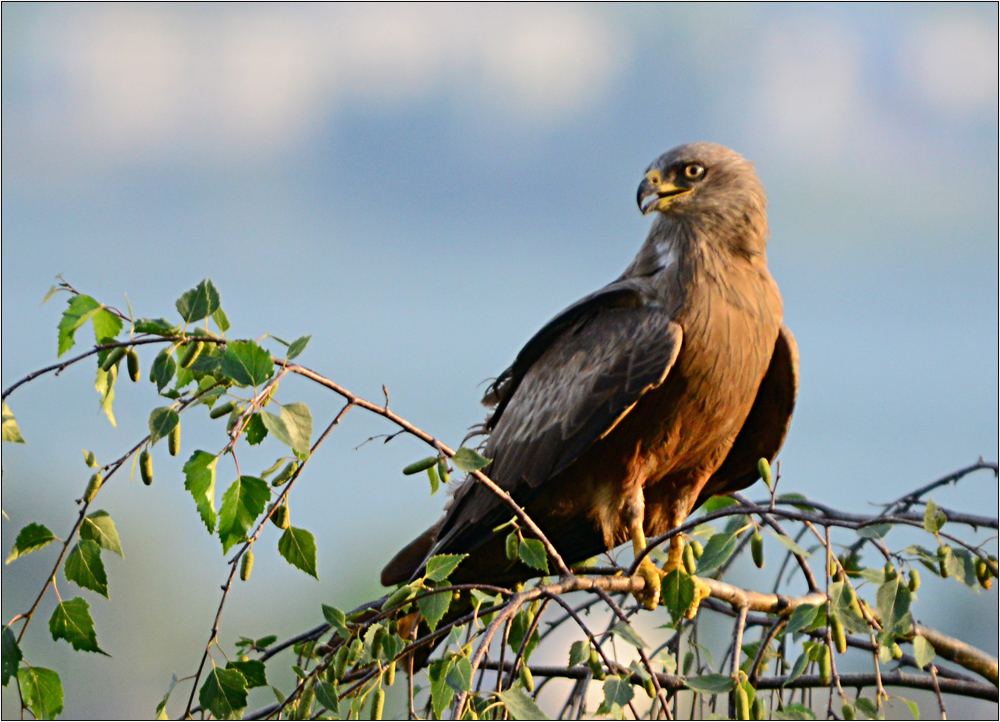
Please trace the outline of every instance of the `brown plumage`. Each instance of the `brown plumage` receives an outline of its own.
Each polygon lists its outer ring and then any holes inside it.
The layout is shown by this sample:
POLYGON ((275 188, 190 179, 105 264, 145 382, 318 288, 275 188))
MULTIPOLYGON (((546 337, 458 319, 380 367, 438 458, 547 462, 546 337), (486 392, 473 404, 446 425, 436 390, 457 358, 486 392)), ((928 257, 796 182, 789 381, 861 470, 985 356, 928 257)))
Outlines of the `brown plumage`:
MULTIPOLYGON (((681 523, 707 496, 739 490, 756 482, 758 458, 774 459, 786 435, 796 396, 798 357, 794 337, 782 323, 782 300, 766 264, 767 219, 765 193, 750 163, 732 150, 710 143, 693 143, 670 150, 651 164, 637 194, 641 211, 656 214, 649 235, 633 262, 616 281, 565 309, 535 335, 488 392, 483 402, 496 407, 484 426, 489 435, 483 453, 493 463, 484 471, 523 506, 568 563, 580 562, 631 539, 636 550, 644 548, 646 535, 658 535, 681 523)), ((469 479, 457 490, 442 520, 401 551, 381 573, 387 587, 418 575, 429 554, 470 553, 452 580, 507 583, 534 576, 529 567, 506 560, 503 532, 492 531, 513 515, 489 490, 469 479)), ((658 584, 642 598, 647 606, 656 605, 658 584)), ((638 571, 654 582, 651 562, 638 571)), ((681 547, 673 545, 670 559, 677 564, 681 547)))

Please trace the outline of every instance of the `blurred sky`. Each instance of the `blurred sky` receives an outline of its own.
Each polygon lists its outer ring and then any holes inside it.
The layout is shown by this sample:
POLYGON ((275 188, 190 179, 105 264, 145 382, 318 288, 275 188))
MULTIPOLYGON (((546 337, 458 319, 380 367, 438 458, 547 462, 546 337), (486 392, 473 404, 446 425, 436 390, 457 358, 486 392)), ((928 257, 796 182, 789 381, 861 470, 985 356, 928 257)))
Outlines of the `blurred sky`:
MULTIPOLYGON (((2 386, 53 360, 63 297, 37 305, 57 273, 100 300, 150 316, 171 315, 175 297, 207 275, 216 281, 236 336, 314 334, 302 361, 373 400, 387 384, 394 410, 454 445, 481 416, 479 383, 501 371, 535 330, 558 310, 619 275, 638 248, 650 224, 635 208, 635 189, 651 159, 682 141, 709 140, 732 146, 754 161, 770 196, 770 263, 801 350, 802 391, 782 465, 784 486, 859 511, 984 456, 998 456, 998 14, 991 4, 709 5, 87 5, 3 3, 2 386)), ((156 450, 153 488, 115 478, 99 499, 119 524, 127 559, 107 559, 113 604, 89 594, 101 644, 114 658, 87 658, 47 639, 45 604, 26 639, 28 660, 64 672, 68 716, 148 716, 171 678, 193 672, 209 630, 226 568, 217 540, 209 539, 182 484, 181 463, 156 450)), ((294 633, 319 622, 319 601, 350 606, 378 593, 377 570, 396 549, 436 519, 444 501, 398 469, 426 452, 409 439, 355 446, 389 427, 353 411, 295 489, 292 521, 318 535, 320 583, 286 566, 265 532, 253 580, 235 591, 223 620, 223 638, 294 633)), ((3 445, 3 549, 29 520, 65 534, 88 475, 78 450, 93 449, 107 463, 145 433, 147 410, 158 404, 151 384, 119 385, 116 430, 99 413, 90 365, 28 384, 9 398, 28 446, 3 445)), ((48 549, 3 569, 3 619, 25 609, 56 553, 48 549)), ((962 596, 945 629, 969 635, 973 621, 996 653, 997 603, 996 593, 962 596)), ((935 497, 945 505, 996 511, 997 482, 985 473, 935 497)), ((282 397, 311 403, 318 428, 337 408, 336 401, 293 379, 282 384, 282 397)), ((223 445, 222 429, 186 415, 183 454, 223 445)), ((928 621, 957 603, 929 584, 920 607, 928 621)), ((242 462, 259 471, 284 451, 270 441, 242 462)), ((9 688, 3 692, 3 715, 17 713, 9 688)), ((220 468, 218 496, 235 472, 220 468)))

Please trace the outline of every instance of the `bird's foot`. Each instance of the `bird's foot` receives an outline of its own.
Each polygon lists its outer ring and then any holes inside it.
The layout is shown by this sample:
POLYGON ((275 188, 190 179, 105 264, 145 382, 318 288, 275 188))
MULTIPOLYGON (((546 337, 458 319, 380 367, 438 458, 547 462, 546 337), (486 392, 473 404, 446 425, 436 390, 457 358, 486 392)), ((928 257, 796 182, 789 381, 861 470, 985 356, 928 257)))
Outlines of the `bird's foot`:
MULTIPOLYGON (((702 601, 711 595, 711 590, 706 582, 693 574, 689 574, 694 587, 692 602, 684 613, 684 618, 693 619, 696 615, 702 601)), ((688 574, 687 570, 683 561, 683 543, 676 537, 672 542, 668 557, 661 573, 665 576, 678 569, 684 574, 688 574)))
POLYGON ((649 610, 653 610, 659 605, 662 578, 665 576, 665 572, 659 569, 647 556, 640 563, 635 575, 641 577, 646 583, 641 590, 632 593, 638 603, 649 610))
POLYGON ((694 596, 691 604, 684 614, 685 618, 692 619, 696 616, 702 601, 711 595, 711 589, 705 581, 696 576, 692 575, 691 579, 694 585, 694 596))

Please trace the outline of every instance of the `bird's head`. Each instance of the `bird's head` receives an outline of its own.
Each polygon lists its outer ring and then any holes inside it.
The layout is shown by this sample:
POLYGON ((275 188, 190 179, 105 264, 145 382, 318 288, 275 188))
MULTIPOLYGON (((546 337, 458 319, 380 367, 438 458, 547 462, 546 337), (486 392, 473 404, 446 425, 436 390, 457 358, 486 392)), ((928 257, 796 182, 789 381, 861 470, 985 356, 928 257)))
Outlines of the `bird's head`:
POLYGON ((687 219, 700 226, 708 224, 726 237, 734 240, 738 237, 763 241, 767 234, 766 195, 751 163, 729 148, 714 143, 696 142, 679 146, 663 154, 650 165, 637 191, 637 203, 644 216, 655 211, 667 218, 687 219))

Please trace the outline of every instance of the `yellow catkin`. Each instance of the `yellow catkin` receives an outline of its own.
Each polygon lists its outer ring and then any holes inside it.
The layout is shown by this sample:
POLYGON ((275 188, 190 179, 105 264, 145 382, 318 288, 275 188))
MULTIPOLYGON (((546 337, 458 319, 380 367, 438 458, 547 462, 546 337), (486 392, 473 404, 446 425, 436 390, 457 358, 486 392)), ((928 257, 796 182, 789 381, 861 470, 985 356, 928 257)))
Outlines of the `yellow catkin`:
POLYGON ((95 473, 89 479, 83 498, 84 502, 89 503, 93 500, 103 483, 103 476, 99 473, 95 473))
POLYGON ((751 538, 751 552, 754 563, 758 568, 764 568, 764 554, 763 537, 759 532, 755 532, 751 538))
POLYGON ((738 685, 734 691, 734 698, 736 710, 736 719, 741 720, 750 720, 749 700, 746 692, 742 685, 738 685))
POLYGON ((134 349, 130 348, 126 354, 128 373, 131 381, 138 382, 141 378, 141 369, 139 356, 134 349))
POLYGON ((241 558, 240 575, 241 580, 245 582, 249 580, 253 567, 254 559, 252 550, 248 549, 241 558))
POLYGON ((833 616, 831 623, 832 633, 833 639, 836 649, 839 654, 844 654, 847 650, 847 643, 845 630, 841 621, 837 616, 833 616))
POLYGON ((168 451, 171 456, 176 456, 180 453, 181 435, 181 428, 179 420, 177 424, 169 433, 168 438, 168 451))
POLYGON ((153 480, 153 468, 151 455, 147 448, 140 453, 139 464, 141 478, 144 484, 148 486, 152 484, 153 480))
POLYGON ((383 714, 385 698, 385 691, 380 687, 374 691, 371 707, 371 720, 381 720, 383 714))

